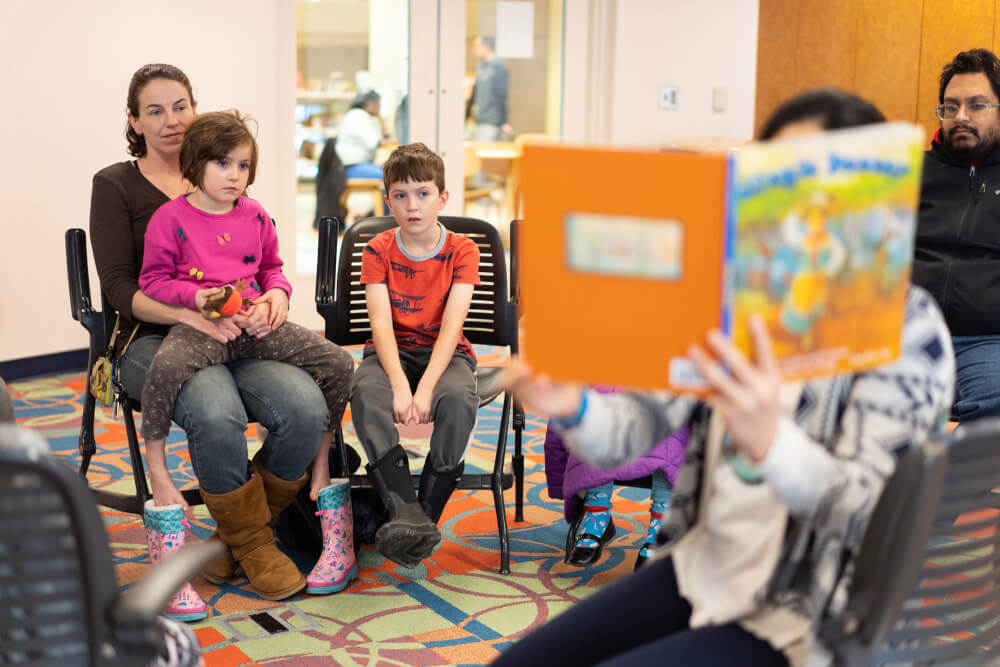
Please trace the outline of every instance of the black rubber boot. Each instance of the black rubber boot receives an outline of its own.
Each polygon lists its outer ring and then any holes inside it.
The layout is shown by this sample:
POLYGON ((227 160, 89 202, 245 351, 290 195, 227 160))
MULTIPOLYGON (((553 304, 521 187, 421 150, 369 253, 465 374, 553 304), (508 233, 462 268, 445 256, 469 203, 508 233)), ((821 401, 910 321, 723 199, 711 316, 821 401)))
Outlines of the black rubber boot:
POLYGON ((427 462, 422 472, 419 484, 419 502, 427 516, 436 524, 442 515, 444 507, 454 491, 464 471, 464 461, 450 471, 442 472, 435 469, 427 462))
POLYGON ((418 502, 413 488, 406 451, 398 444, 378 460, 367 465, 368 475, 389 513, 389 520, 376 531, 376 549, 387 558, 405 567, 413 568, 430 555, 440 542, 441 537, 434 522, 428 518, 418 502))

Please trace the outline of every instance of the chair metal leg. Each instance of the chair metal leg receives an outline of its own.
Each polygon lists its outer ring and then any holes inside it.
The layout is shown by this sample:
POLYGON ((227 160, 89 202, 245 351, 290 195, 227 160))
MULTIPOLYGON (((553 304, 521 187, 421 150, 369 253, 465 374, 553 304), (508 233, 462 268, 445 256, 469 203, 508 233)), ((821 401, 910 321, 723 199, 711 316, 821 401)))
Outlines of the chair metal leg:
POLYGON ((525 423, 525 415, 522 407, 519 402, 514 401, 513 406, 514 450, 512 457, 512 467, 514 475, 515 491, 515 522, 524 522, 523 508, 524 504, 524 458, 522 452, 522 436, 525 423))
POLYGON ((349 470, 342 430, 339 427, 334 434, 334 445, 336 448, 338 459, 339 471, 333 471, 332 477, 349 477, 349 470))
POLYGON ((144 467, 132 410, 126 403, 122 408, 129 448, 131 464, 136 491, 136 495, 140 501, 140 505, 144 505, 151 497, 145 474, 144 467))
MULTIPOLYGON (((123 405, 133 474, 136 491, 134 495, 115 492, 97 488, 91 488, 97 504, 130 514, 142 514, 144 504, 150 497, 138 444, 132 412, 123 405)), ((93 426, 94 422, 95 399, 87 392, 84 402, 79 449, 82 458, 78 473, 86 480, 92 458, 96 451, 93 426)), ((184 492, 186 500, 191 503, 193 499, 187 496, 188 492, 184 492)), ((195 501, 201 503, 200 496, 195 501)))
POLYGON ((78 443, 78 447, 81 457, 81 463, 79 471, 81 476, 86 477, 86 473, 92 457, 96 451, 96 446, 93 427, 96 399, 92 396, 88 390, 85 395, 81 425, 81 430, 78 443))
POLYGON ((505 457, 506 444, 511 404, 511 399, 508 394, 504 399, 501 415, 499 432, 491 484, 497 518, 501 555, 500 573, 506 575, 510 573, 510 559, 509 538, 502 487, 502 474, 505 457))

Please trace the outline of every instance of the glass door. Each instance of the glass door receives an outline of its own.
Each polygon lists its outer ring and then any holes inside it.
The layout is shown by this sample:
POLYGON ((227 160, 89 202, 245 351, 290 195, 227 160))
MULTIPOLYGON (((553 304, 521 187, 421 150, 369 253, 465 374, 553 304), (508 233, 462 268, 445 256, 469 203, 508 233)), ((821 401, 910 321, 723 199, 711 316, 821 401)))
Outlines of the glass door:
POLYGON ((405 0, 296 0, 296 74, 294 132, 296 187, 296 266, 298 275, 314 275, 318 243, 315 225, 321 215, 332 215, 347 224, 373 213, 381 214, 380 165, 394 146, 408 138, 409 50, 409 3, 405 0), (346 168, 351 187, 337 181, 337 163, 346 168))
POLYGON ((295 97, 294 104, 295 196, 295 272, 305 280, 314 276, 318 238, 314 226, 319 215, 334 215, 346 223, 381 211, 377 181, 379 165, 398 143, 421 141, 444 157, 446 178, 451 197, 445 214, 476 216, 496 224, 505 234, 509 221, 518 215, 520 154, 524 141, 560 138, 562 125, 564 0, 296 0, 295 5, 295 97), (369 155, 343 148, 345 136, 351 136, 359 124, 380 137, 369 155), (345 198, 328 194, 344 186, 328 182, 331 156, 347 167, 350 186, 345 198))
POLYGON ((505 232, 509 221, 519 215, 519 166, 523 143, 530 141, 558 140, 561 135, 561 106, 563 61, 562 37, 564 0, 463 0, 465 5, 465 38, 462 46, 463 72, 463 113, 461 121, 463 148, 463 214, 492 221, 505 232))
POLYGON ((423 141, 445 158, 450 199, 445 213, 478 217, 494 223, 505 233, 510 220, 518 215, 520 153, 524 141, 561 138, 564 0, 411 0, 411 33, 437 48, 420 48, 416 43, 411 50, 411 140, 423 141))

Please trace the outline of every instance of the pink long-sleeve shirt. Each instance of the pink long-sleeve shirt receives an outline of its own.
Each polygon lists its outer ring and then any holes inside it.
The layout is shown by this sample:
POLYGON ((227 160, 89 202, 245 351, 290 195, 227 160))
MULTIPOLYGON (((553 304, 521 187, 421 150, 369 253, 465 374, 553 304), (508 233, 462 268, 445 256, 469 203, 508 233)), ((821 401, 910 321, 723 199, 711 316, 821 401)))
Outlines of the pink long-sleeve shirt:
POLYGON ((239 196, 232 211, 224 214, 207 213, 195 207, 182 196, 164 204, 152 215, 144 239, 144 257, 138 285, 144 294, 161 302, 195 309, 195 295, 198 290, 228 284, 235 285, 241 278, 248 286, 241 291, 244 297, 254 299, 273 288, 283 289, 290 297, 291 285, 281 270, 283 263, 279 256, 276 230, 268 214, 256 200, 239 196))

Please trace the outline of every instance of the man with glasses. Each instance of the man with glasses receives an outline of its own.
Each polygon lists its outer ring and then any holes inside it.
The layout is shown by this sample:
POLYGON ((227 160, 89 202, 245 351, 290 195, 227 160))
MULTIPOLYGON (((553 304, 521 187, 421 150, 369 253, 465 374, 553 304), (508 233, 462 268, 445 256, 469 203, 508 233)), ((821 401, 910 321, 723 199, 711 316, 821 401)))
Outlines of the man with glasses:
POLYGON ((1000 414, 1000 59, 987 49, 975 49, 959 53, 944 69, 940 77, 939 104, 935 108, 941 126, 925 156, 913 275, 913 282, 928 290, 940 305, 952 335, 957 367, 956 401, 952 412, 961 423, 1000 414))

